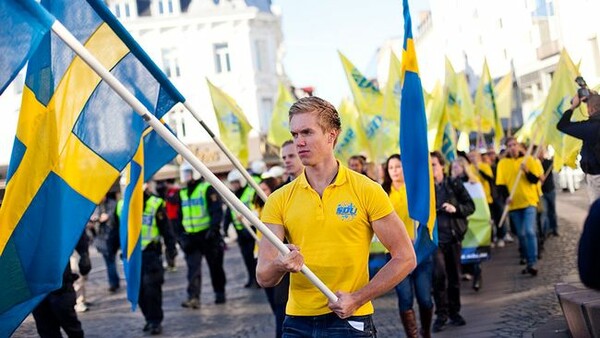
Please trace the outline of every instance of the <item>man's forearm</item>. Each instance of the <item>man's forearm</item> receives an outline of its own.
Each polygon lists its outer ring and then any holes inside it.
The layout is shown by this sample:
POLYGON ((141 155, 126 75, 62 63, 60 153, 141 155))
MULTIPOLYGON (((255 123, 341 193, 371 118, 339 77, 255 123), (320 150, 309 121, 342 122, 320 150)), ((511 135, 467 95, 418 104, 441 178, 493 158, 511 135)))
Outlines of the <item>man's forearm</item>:
POLYGON ((276 266, 274 261, 267 262, 259 262, 256 269, 256 278, 259 285, 264 288, 269 287, 273 287, 279 284, 286 272, 286 271, 281 270, 276 266))

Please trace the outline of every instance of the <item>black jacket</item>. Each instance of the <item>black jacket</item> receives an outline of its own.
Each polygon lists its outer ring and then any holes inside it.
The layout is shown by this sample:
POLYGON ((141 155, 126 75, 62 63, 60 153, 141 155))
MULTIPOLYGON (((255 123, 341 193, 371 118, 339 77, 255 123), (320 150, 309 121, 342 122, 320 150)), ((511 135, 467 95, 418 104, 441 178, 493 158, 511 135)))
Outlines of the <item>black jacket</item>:
POLYGON ((468 192, 460 180, 457 180, 447 177, 440 183, 435 186, 436 194, 436 202, 439 243, 445 243, 462 242, 467 229, 467 217, 475 212, 475 206, 473 201, 468 192), (446 212, 442 209, 442 205, 446 202, 456 207, 456 212, 451 214, 446 212))
POLYGON ((574 122, 570 121, 573 113, 570 109, 565 111, 557 125, 557 129, 562 132, 583 141, 581 152, 581 159, 580 164, 583 171, 588 174, 592 175, 596 175, 600 174, 600 159, 596 154, 595 148, 600 146, 600 113, 596 114, 588 119, 589 120, 574 122))

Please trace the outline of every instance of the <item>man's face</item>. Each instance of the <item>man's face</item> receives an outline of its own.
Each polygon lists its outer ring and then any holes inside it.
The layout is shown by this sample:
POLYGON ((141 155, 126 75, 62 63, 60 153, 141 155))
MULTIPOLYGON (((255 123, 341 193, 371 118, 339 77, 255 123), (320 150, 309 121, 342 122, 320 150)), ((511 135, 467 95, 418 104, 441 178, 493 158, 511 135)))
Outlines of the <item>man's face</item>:
POLYGON ((336 135, 335 131, 324 132, 322 128, 319 124, 317 115, 313 113, 303 113, 293 116, 290 122, 290 129, 299 158, 304 166, 314 166, 324 161, 329 156, 333 156, 333 147, 336 135))
POLYGON ((440 163, 437 157, 433 156, 430 157, 431 162, 433 175, 435 179, 436 182, 440 182, 443 178, 443 167, 440 163))
POLYGON ((362 173, 364 169, 360 160, 356 159, 350 159, 348 163, 349 168, 354 171, 360 173, 362 173))
POLYGON ((510 140, 507 144, 507 148, 509 152, 512 157, 517 157, 519 153, 520 148, 517 141, 515 140, 510 140))
POLYGON ((281 148, 281 157, 283 161, 286 175, 291 176, 295 178, 299 175, 303 168, 302 163, 299 158, 294 144, 289 144, 281 148))

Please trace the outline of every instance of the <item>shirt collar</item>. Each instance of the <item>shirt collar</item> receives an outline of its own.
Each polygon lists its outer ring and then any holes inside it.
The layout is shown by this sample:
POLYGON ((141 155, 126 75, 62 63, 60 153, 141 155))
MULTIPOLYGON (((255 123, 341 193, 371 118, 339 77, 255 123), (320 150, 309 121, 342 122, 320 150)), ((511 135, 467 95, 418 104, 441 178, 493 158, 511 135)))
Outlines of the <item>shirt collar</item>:
MULTIPOLYGON (((347 180, 348 171, 349 169, 341 164, 340 162, 336 160, 338 164, 338 171, 337 176, 334 181, 331 185, 336 186, 340 186, 344 184, 347 180)), ((312 188, 308 182, 306 176, 306 170, 303 170, 303 171, 299 178, 299 183, 301 187, 306 188, 312 188)))

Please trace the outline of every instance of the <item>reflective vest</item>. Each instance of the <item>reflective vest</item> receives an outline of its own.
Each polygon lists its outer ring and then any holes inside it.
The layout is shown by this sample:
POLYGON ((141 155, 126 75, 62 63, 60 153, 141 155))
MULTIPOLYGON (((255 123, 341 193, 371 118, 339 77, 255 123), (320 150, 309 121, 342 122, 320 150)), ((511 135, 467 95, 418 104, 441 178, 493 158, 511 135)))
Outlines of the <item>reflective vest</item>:
POLYGON ((150 196, 146 202, 146 205, 142 216, 141 237, 141 244, 142 250, 146 248, 146 246, 152 242, 155 242, 159 240, 160 235, 158 227, 156 223, 156 214, 159 208, 164 205, 164 200, 158 197, 154 196, 150 196))
POLYGON ((210 224, 210 216, 208 213, 206 195, 207 190, 210 185, 206 182, 199 183, 189 198, 188 196, 188 188, 184 188, 180 192, 182 219, 182 224, 186 233, 196 233, 209 228, 210 224))
MULTIPOLYGON (((254 189, 250 187, 246 187, 241 197, 240 196, 240 201, 245 204, 248 208, 252 210, 252 207, 251 207, 253 199, 254 199, 255 191, 254 189)), ((235 229, 239 231, 243 230, 245 228, 242 222, 237 220, 237 212, 233 209, 231 209, 231 215, 235 229)))

